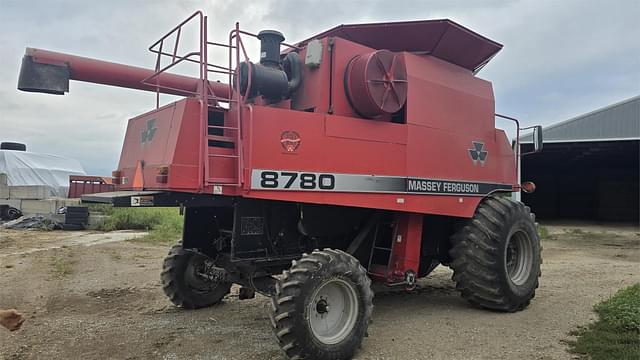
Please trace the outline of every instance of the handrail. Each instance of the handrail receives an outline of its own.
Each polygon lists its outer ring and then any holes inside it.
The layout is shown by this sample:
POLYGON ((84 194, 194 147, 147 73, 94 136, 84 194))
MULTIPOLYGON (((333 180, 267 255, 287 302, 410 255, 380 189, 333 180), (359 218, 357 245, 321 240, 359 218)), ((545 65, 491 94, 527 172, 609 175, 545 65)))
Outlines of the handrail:
MULTIPOLYGON (((179 63, 185 60, 187 60, 191 57, 195 55, 200 55, 200 53, 198 52, 191 52, 181 57, 176 61, 175 61, 160 69, 157 69, 155 73, 144 79, 141 82, 145 83, 150 79, 158 76, 160 73, 164 72, 173 67, 179 63)), ((155 66, 159 68, 159 65, 155 66)), ((199 63, 201 62, 196 62, 199 63)))
POLYGON ((190 16, 184 20, 176 26, 166 34, 148 48, 152 52, 154 52, 153 48, 170 36, 171 34, 180 28, 192 19, 197 15, 199 15, 202 21, 203 15, 202 11, 198 10, 199 11, 196 11, 190 16))
MULTIPOLYGON (((243 121, 245 105, 251 91, 252 66, 247 66, 247 85, 244 94, 240 90, 240 76, 236 76, 242 62, 250 63, 249 57, 243 41, 243 36, 258 38, 256 34, 241 30, 238 21, 229 33, 227 44, 207 40, 207 24, 208 18, 200 11, 196 11, 169 31, 149 47, 149 51, 156 54, 156 61, 155 72, 140 82, 156 88, 156 108, 160 106, 160 89, 169 89, 185 95, 199 98, 201 108, 199 120, 200 135, 199 174, 201 192, 208 185, 233 185, 239 187, 245 184, 244 180, 243 121), (177 89, 161 85, 159 80, 160 76, 180 63, 198 64, 199 68, 198 86, 192 91, 177 89), (216 179, 210 178, 209 157, 223 157, 236 159, 237 170, 235 183, 220 182, 227 179, 216 179), (215 129, 222 129, 225 137, 234 139, 235 145, 235 154, 209 154, 208 139, 208 132, 210 128, 215 129), (199 22, 199 49, 184 54, 178 53, 183 33, 183 27, 195 19, 199 22), (209 125, 208 120, 208 112, 210 107, 217 107, 220 102, 229 104, 229 112, 235 119, 235 124, 209 125), (228 49, 228 65, 209 64, 208 59, 209 46, 213 46, 228 49), (208 79, 209 72, 228 76, 227 91, 227 98, 222 98, 219 89, 214 93, 215 84, 210 83, 208 79), (175 37, 172 49, 165 49, 165 42, 175 37), (169 64, 163 65, 162 59, 170 58, 169 64), (228 132, 233 132, 232 136, 228 136, 228 132)), ((300 49, 294 45, 282 43, 286 47, 296 50, 300 49)), ((250 116, 253 110, 249 104, 248 110, 250 116)))
POLYGON ((515 154, 514 161, 515 159, 516 178, 516 186, 521 186, 519 185, 520 179, 520 147, 519 143, 520 133, 520 123, 518 119, 504 115, 499 114, 495 113, 494 116, 515 122, 516 126, 515 150, 515 154))

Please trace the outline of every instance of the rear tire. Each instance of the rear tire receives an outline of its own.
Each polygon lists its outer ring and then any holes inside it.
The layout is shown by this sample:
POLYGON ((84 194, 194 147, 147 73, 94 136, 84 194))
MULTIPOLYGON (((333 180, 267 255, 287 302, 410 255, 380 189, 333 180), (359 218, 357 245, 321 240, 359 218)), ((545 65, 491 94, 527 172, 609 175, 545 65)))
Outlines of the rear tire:
POLYGON ((230 292, 231 283, 203 277, 201 274, 204 272, 211 274, 212 270, 219 274, 224 274, 224 270, 217 268, 213 269, 209 259, 205 256, 192 251, 187 251, 179 244, 172 247, 164 261, 161 276, 164 291, 168 298, 177 306, 187 309, 195 309, 202 308, 214 305, 220 302, 226 294, 230 292))
POLYGON ((524 204, 500 197, 490 197, 483 200, 477 208, 474 217, 452 236, 451 265, 454 271, 453 280, 464 298, 474 305, 493 310, 512 312, 521 310, 527 307, 534 296, 540 274, 541 248, 534 216, 524 204))
POLYGON ((314 251, 310 254, 304 254, 300 260, 292 262, 290 270, 284 272, 276 287, 276 294, 272 299, 272 307, 271 320, 274 332, 281 347, 290 359, 315 359, 320 360, 351 359, 360 346, 369 324, 373 307, 372 302, 373 294, 370 281, 365 270, 354 257, 340 250, 325 249, 314 251))

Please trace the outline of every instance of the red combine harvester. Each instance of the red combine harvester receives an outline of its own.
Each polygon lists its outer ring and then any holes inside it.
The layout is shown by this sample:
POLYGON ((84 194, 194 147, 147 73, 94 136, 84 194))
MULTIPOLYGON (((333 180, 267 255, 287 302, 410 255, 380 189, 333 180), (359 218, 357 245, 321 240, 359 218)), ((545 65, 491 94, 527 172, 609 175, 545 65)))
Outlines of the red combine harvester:
MULTIPOLYGON (((267 30, 255 35, 241 30, 237 24, 224 44, 207 39, 207 17, 198 11, 149 48, 157 56, 155 69, 146 69, 29 48, 23 60, 18 89, 57 94, 68 92, 69 79, 157 92, 156 109, 129 120, 119 165, 112 178, 119 191, 82 196, 84 201, 134 207, 179 206, 184 214, 183 240, 169 251, 162 274, 163 290, 175 305, 190 309, 218 304, 234 283, 240 285, 240 298, 253 297, 256 291, 272 298, 271 324, 281 347, 290 358, 342 359, 351 358, 365 337, 372 312, 372 282, 410 289, 440 263, 452 267, 457 288, 470 303, 493 310, 511 312, 524 309, 533 298, 540 274, 541 250, 533 214, 524 204, 510 199, 512 192, 519 191, 517 137, 513 148, 503 130, 495 129, 495 119, 495 115, 492 83, 474 76, 503 46, 448 20, 435 20, 338 26, 294 45, 285 44, 281 32, 267 30), (198 49, 184 54, 178 51, 183 28, 193 22, 198 28, 198 49), (260 62, 250 62, 244 43, 253 37, 260 40, 260 62), (180 63, 197 66, 198 78, 167 72, 180 63), (215 48, 229 53, 225 65, 209 64, 208 52, 215 48), (181 100, 159 107, 160 93, 184 96, 181 100), (228 79, 228 84, 212 80, 215 75, 228 79)), ((541 146, 540 127, 534 127, 537 148, 541 146)))

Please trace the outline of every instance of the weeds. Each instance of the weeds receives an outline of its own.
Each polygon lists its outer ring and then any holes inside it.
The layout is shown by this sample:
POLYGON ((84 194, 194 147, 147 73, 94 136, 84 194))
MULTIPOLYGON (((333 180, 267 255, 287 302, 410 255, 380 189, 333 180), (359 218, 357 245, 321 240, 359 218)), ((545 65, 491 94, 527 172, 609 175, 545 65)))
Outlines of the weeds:
POLYGON ((133 240, 149 243, 156 243, 160 244, 173 243, 180 238, 182 234, 183 220, 179 213, 179 209, 175 208, 115 208, 108 206, 93 206, 90 211, 101 212, 108 216, 105 221, 94 227, 94 230, 106 231, 123 230, 141 230, 148 231, 148 235, 133 240))
POLYGON ((594 306, 594 309, 599 316, 599 320, 572 333, 577 336, 577 340, 569 342, 571 346, 571 352, 579 354, 594 360, 617 359, 640 359, 640 282, 619 291, 612 297, 594 306))
POLYGON ((543 226, 540 225, 538 228, 538 232, 540 239, 544 240, 549 238, 549 232, 547 228, 543 226))
POLYGON ((61 278, 71 274, 73 271, 73 267, 71 262, 66 258, 61 256, 53 257, 51 264, 53 268, 53 272, 55 277, 61 278))

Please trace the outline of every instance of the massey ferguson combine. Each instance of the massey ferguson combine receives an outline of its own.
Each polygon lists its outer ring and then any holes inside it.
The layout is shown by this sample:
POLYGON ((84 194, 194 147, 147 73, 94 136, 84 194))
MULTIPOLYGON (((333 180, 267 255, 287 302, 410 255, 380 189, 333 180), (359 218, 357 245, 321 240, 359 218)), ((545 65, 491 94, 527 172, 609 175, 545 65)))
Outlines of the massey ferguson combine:
MULTIPOLYGON (((268 29, 255 35, 235 27, 223 44, 208 40, 206 16, 197 11, 149 48, 156 56, 155 68, 147 69, 29 48, 24 56, 18 86, 19 90, 63 94, 69 90, 69 79, 156 92, 156 109, 129 120, 119 164, 112 176, 120 191, 84 196, 84 201, 134 207, 179 206, 184 215, 183 240, 169 251, 161 275, 165 293, 173 303, 188 310, 219 304, 234 283, 241 285, 240 298, 250 298, 257 292, 271 297, 271 323, 279 344, 289 358, 346 359, 353 357, 367 331, 373 310, 371 282, 411 289, 440 263, 452 268, 457 289, 472 305, 507 312, 523 310, 534 296, 540 273, 541 249, 533 215, 524 204, 511 200, 511 193, 530 186, 518 184, 518 136, 513 147, 503 130, 496 129, 492 83, 474 76, 503 46, 448 20, 342 25, 295 44, 285 44, 283 34, 268 29), (185 27, 190 24, 198 28, 198 49, 186 53, 179 51, 185 27), (198 69, 195 78, 175 73, 178 64, 191 64, 198 69), (259 62, 251 61, 245 45, 260 40, 259 62), (160 107, 160 93, 183 96, 180 100, 160 107), (224 52, 224 64, 209 64, 210 51, 224 52)), ((542 144, 535 127, 537 146, 542 144)))

